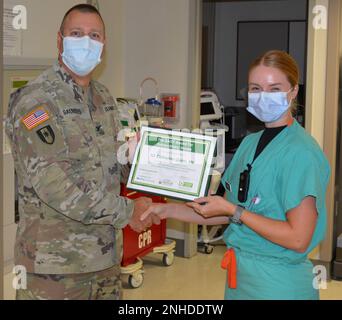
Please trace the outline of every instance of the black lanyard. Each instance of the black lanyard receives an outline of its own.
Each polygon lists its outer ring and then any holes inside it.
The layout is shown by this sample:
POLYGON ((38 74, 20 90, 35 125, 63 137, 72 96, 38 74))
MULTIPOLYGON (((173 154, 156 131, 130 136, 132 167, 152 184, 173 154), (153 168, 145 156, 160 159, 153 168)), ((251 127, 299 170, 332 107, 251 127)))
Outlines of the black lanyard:
POLYGON ((266 128, 260 138, 251 164, 247 163, 247 169, 240 173, 240 176, 238 192, 238 198, 239 202, 243 203, 247 201, 250 179, 250 173, 252 169, 252 165, 259 155, 263 152, 266 147, 281 131, 288 126, 280 126, 282 127, 270 128, 266 128))

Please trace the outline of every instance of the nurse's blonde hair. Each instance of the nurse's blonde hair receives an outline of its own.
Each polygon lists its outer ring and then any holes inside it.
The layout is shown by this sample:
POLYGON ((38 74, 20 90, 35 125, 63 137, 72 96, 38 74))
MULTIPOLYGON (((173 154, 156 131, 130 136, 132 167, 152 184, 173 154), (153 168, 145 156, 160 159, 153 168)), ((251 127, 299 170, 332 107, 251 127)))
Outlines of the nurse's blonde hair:
MULTIPOLYGON (((299 82, 299 68, 297 63, 287 52, 279 50, 272 50, 268 51, 253 61, 249 68, 249 75, 253 68, 261 65, 275 68, 283 72, 286 76, 293 89, 299 82)), ((292 102, 291 111, 294 112, 296 111, 296 102, 292 102)))

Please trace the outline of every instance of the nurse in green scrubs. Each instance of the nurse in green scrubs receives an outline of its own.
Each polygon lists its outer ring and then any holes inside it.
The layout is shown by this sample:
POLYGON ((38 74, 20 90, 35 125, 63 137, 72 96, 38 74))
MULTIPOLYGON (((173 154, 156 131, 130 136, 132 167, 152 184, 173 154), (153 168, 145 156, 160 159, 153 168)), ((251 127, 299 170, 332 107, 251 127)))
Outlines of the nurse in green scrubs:
POLYGON ((249 73, 248 111, 265 123, 265 130, 247 136, 241 144, 224 174, 221 182, 225 188, 225 197, 211 196, 199 199, 187 204, 155 204, 143 215, 142 219, 151 213, 159 214, 161 218, 171 217, 185 221, 203 224, 221 224, 231 222, 224 234, 227 251, 222 262, 222 267, 228 269, 225 299, 319 299, 318 289, 313 286, 313 266, 306 256, 324 239, 326 226, 326 211, 325 198, 330 171, 328 162, 318 144, 292 117, 293 102, 297 96, 299 76, 297 64, 287 53, 280 51, 269 51, 252 63, 249 73))

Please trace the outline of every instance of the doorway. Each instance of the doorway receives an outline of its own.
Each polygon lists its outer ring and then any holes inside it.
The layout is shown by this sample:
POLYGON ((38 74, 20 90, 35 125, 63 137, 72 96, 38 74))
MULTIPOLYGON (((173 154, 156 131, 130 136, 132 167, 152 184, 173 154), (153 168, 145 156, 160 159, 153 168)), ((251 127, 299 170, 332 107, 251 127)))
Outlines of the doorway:
POLYGON ((241 1, 203 0, 202 5, 202 66, 201 87, 215 92, 225 111, 225 123, 231 128, 226 135, 226 154, 234 153, 244 137, 249 134, 263 129, 263 124, 246 112, 247 100, 247 84, 248 68, 252 61, 266 51, 274 49, 283 50, 292 55, 299 65, 300 73, 299 93, 297 99, 297 112, 295 116, 301 125, 305 127, 305 108, 307 49, 308 19, 308 0, 288 1, 241 1))

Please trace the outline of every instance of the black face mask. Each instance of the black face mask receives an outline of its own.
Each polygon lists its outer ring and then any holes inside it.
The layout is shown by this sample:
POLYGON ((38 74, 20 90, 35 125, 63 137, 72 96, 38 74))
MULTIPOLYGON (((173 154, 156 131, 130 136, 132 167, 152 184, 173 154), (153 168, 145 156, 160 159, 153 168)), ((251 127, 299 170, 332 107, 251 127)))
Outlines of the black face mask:
POLYGON ((238 198, 239 202, 243 203, 247 201, 248 195, 249 186, 250 180, 250 172, 252 168, 253 167, 249 164, 247 164, 247 169, 240 173, 239 187, 238 192, 238 198))

